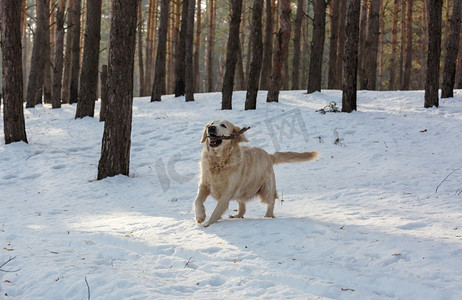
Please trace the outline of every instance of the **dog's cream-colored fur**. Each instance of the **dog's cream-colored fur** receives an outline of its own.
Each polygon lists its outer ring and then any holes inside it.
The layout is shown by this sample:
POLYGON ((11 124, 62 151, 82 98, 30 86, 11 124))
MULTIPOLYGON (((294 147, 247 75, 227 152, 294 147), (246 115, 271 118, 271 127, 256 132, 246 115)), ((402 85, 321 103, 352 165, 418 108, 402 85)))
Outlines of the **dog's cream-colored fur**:
POLYGON ((198 223, 204 223, 206 216, 204 202, 210 194, 218 203, 211 216, 204 226, 208 226, 219 220, 226 211, 231 200, 237 200, 239 207, 237 215, 229 217, 243 218, 246 210, 246 202, 258 196, 261 202, 268 204, 265 217, 274 218, 273 211, 276 197, 278 199, 273 165, 279 163, 298 162, 314 160, 319 157, 318 152, 277 152, 273 154, 269 154, 264 150, 258 147, 242 146, 240 142, 249 142, 243 133, 234 139, 224 139, 218 146, 212 147, 208 131, 210 126, 216 127, 216 136, 229 136, 240 131, 239 127, 226 120, 218 120, 208 123, 204 129, 201 143, 205 143, 200 164, 201 174, 197 196, 194 203, 195 213, 195 218, 198 223))

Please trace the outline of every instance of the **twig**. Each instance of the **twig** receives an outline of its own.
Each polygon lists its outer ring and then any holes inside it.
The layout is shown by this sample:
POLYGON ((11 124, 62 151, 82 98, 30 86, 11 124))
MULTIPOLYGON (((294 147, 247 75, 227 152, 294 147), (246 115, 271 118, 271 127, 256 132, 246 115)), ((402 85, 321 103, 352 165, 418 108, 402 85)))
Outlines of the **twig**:
POLYGON ((184 267, 184 268, 189 267, 189 265, 192 261, 191 262, 192 257, 190 257, 186 263, 184 267))
POLYGON ((458 168, 456 169, 451 172, 444 178, 436 188, 435 193, 437 193, 438 189, 442 184, 442 183, 446 181, 450 175, 451 175, 455 172, 461 169, 462 168, 458 168))
POLYGON ((0 271, 8 273, 12 273, 20 271, 22 269, 12 270, 3 270, 2 267, 3 267, 10 262, 16 258, 17 257, 10 257, 6 262, 1 265, 0 266, 0 271))
POLYGON ((88 300, 90 300, 91 296, 90 298, 90 289, 86 276, 85 277, 85 282, 87 286, 88 294, 88 300))

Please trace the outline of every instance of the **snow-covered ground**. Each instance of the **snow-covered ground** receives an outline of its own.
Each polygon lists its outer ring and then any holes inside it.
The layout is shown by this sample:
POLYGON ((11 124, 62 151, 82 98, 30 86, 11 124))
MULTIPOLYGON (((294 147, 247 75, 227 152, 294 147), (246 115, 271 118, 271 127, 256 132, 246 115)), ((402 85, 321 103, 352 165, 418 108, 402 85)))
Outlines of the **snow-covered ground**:
MULTIPOLYGON (((462 299, 462 91, 458 90, 454 99, 442 99, 440 108, 423 109, 423 91, 403 92, 358 92, 358 112, 321 114, 317 111, 333 101, 341 105, 341 91, 328 91, 307 95, 302 91, 282 92, 279 103, 265 103, 266 92, 260 92, 257 111, 243 111, 245 92, 235 92, 232 111, 222 111, 220 93, 195 95, 196 103, 185 103, 183 98, 164 97, 162 103, 150 103, 148 98, 134 99, 130 177, 118 176, 96 182, 103 127, 97 117, 74 120, 75 106, 64 105, 62 109, 53 110, 46 105, 24 110, 29 143, 0 144, 0 299, 7 299, 303 299, 462 299), (265 206, 255 201, 249 205, 245 219, 224 219, 207 228, 195 224, 192 205, 196 192, 201 146, 199 142, 204 125, 212 119, 227 119, 240 126, 252 126, 246 134, 251 143, 269 151, 318 151, 322 156, 318 162, 280 165, 275 168, 280 199, 275 209, 276 219, 264 219, 265 206)), ((208 216, 215 206, 214 199, 208 199, 206 205, 208 216)), ((238 207, 233 201, 229 214, 238 207)), ((0 127, 3 133, 3 118, 0 127)))

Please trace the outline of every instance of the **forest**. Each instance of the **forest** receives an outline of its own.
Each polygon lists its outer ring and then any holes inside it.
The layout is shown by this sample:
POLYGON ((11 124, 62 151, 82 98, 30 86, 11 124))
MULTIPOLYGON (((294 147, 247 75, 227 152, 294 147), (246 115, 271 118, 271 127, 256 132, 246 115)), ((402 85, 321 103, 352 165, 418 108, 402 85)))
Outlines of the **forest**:
MULTIPOLYGON (((360 53, 370 53, 377 56, 375 88, 368 89, 385 90, 424 89, 428 31, 428 8, 425 1, 389 0, 367 1, 361 1, 360 53), (368 29, 374 28, 378 36, 368 41, 368 29), (370 2, 378 4, 371 8, 370 2)), ((342 88, 332 77, 336 74, 333 61, 341 63, 338 58, 342 53, 345 36, 339 26, 345 18, 347 0, 293 0, 289 1, 291 27, 287 58, 284 62, 281 81, 283 90, 307 88, 307 79, 310 62, 311 45, 313 41, 314 2, 320 2, 325 8, 322 20, 324 26, 321 81, 321 88, 342 88)), ((232 1, 223 1, 217 6, 217 0, 204 0, 196 2, 194 22, 194 58, 195 92, 220 91, 225 71, 225 61, 232 1)), ((136 96, 151 94, 160 23, 160 0, 142 0, 138 12, 134 89, 136 96)), ((87 6, 93 1, 83 0, 72 0, 66 1, 50 0, 47 14, 49 27, 50 59, 45 61, 53 72, 60 11, 64 11, 64 46, 65 58, 70 59, 70 46, 72 38, 73 11, 77 6, 79 17, 78 31, 79 55, 83 55, 85 31, 85 23, 88 17, 87 6)), ((249 77, 253 43, 252 32, 252 15, 255 4, 253 0, 242 0, 241 20, 239 30, 239 45, 237 61, 235 90, 245 90, 249 77)), ((182 0, 169 0, 166 53, 166 94, 174 94, 175 60, 178 49, 182 15, 182 0)), ((26 87, 30 71, 33 46, 37 23, 36 0, 22 0, 21 30, 23 53, 24 83, 26 87)), ((285 1, 267 0, 261 2, 264 51, 272 53, 273 48, 272 41, 279 29, 279 4, 285 1)), ((110 1, 102 0, 99 55, 99 72, 102 65, 107 64, 110 21, 110 1)), ((460 1, 444 0, 442 11, 442 64, 447 50, 453 7, 460 1)), ((457 72, 456 88, 462 88, 462 73, 457 72)), ((460 52, 456 69, 462 67, 460 52)), ((271 61, 262 66, 271 66, 271 61)), ((263 82, 262 89, 267 87, 263 82)))
MULTIPOLYGON (((194 101, 194 93, 222 92, 222 109, 232 109, 232 91, 247 91, 245 109, 255 109, 257 90, 267 90, 267 102, 278 101, 279 90, 305 90, 310 93, 324 89, 343 90, 342 111, 349 112, 356 110, 356 90, 425 90, 424 107, 439 106, 439 88, 443 98, 452 97, 454 88, 462 88, 462 57, 460 32, 462 0, 417 1, 413 0, 235 0, 219 2, 215 0, 198 1, 192 0, 131 0, 118 7, 114 1, 92 0, 10 0, 2 2, 2 58, 5 125, 12 119, 18 121, 5 126, 3 130, 21 132, 10 140, 26 140, 20 115, 23 101, 28 109, 42 103, 49 103, 56 109, 67 103, 77 103, 76 118, 94 115, 95 100, 102 99, 100 120, 108 122, 106 115, 121 116, 120 112, 129 111, 133 96, 151 96, 151 101, 160 101, 162 95, 185 96, 185 101, 194 101), (128 96, 117 109, 111 95, 128 96)), ((127 126, 116 131, 129 131, 127 126)), ((12 133, 5 133, 8 142, 12 133)), ((114 119, 115 124, 125 123, 114 119)))

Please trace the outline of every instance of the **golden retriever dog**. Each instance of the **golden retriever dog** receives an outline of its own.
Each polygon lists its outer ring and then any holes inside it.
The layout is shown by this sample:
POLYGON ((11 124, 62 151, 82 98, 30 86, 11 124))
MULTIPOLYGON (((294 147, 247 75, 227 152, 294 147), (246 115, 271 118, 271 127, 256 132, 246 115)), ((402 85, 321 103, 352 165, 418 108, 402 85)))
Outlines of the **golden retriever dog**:
POLYGON ((270 154, 258 147, 242 146, 240 142, 249 142, 243 132, 249 128, 242 129, 225 120, 215 120, 206 125, 202 135, 201 143, 206 143, 203 149, 200 165, 201 173, 197 196, 194 203, 196 223, 203 223, 206 217, 204 202, 210 194, 218 203, 207 223, 203 224, 206 227, 218 221, 227 210, 230 200, 236 200, 239 206, 237 215, 229 217, 236 218, 243 218, 246 211, 246 202, 258 196, 261 202, 268 206, 264 217, 274 218, 273 211, 276 197, 278 198, 273 167, 274 164, 316 160, 319 156, 317 152, 277 152, 270 154))

